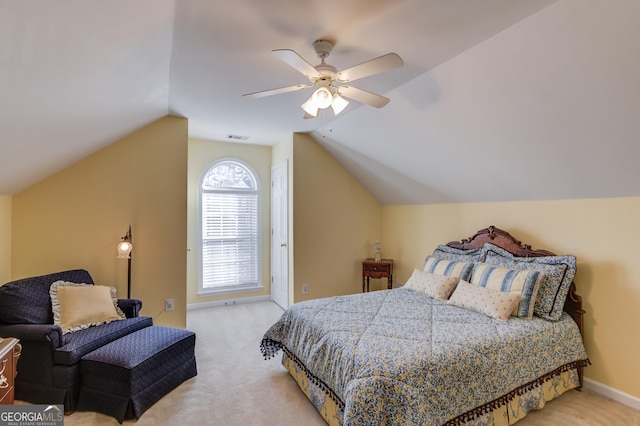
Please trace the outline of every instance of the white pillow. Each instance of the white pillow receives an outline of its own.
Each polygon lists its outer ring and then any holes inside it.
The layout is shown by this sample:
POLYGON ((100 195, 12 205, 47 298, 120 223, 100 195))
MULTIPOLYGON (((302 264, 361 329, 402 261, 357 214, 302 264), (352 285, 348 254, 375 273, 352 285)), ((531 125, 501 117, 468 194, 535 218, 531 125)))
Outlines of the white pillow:
POLYGON ((449 300, 448 303, 459 307, 475 311, 500 320, 506 320, 511 316, 512 312, 521 300, 520 294, 503 292, 475 285, 465 281, 460 280, 449 300))
POLYGON ((440 275, 415 269, 404 287, 413 290, 421 292, 433 298, 443 300, 448 299, 460 279, 457 277, 440 275))

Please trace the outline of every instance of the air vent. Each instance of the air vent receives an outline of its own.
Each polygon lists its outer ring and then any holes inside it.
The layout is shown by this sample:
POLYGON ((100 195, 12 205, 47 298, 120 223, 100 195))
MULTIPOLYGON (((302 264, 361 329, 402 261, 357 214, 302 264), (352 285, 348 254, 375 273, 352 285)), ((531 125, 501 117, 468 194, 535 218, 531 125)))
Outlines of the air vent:
POLYGON ((248 136, 244 136, 238 135, 228 134, 227 137, 227 139, 242 141, 248 140, 249 138, 248 136))

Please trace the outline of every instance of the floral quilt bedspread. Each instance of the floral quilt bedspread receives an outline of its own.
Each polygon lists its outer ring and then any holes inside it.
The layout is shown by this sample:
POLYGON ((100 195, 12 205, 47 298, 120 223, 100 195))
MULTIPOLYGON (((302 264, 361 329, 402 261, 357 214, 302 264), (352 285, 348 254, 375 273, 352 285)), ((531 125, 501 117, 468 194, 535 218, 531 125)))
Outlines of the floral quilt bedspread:
POLYGON ((511 318, 507 321, 501 321, 433 299, 412 290, 399 288, 374 292, 306 301, 293 305, 266 333, 261 344, 262 354, 268 359, 282 349, 299 362, 313 381, 321 383, 344 410, 344 425, 359 424, 443 424, 461 414, 474 410, 478 412, 505 402, 508 395, 532 385, 542 378, 589 362, 575 321, 565 314, 557 323, 535 317, 531 320, 511 318))

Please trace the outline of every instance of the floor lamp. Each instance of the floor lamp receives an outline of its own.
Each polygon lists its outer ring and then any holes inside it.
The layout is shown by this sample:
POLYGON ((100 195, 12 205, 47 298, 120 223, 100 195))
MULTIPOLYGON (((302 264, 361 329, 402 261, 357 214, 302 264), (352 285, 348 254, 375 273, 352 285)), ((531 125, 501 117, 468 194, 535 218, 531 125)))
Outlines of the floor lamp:
POLYGON ((132 244, 132 237, 131 228, 130 224, 127 232, 121 239, 123 240, 117 245, 118 253, 117 258, 123 259, 127 259, 128 263, 127 286, 127 298, 131 298, 131 253, 133 245, 132 244))

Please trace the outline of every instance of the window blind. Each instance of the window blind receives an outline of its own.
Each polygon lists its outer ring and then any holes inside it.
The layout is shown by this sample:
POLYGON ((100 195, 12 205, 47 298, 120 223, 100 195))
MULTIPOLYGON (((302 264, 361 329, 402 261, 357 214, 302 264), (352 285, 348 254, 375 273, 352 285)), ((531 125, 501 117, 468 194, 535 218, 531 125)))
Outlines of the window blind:
POLYGON ((228 287, 257 286, 258 281, 258 196, 255 190, 243 191, 217 190, 202 190, 202 289, 214 289, 228 287))

